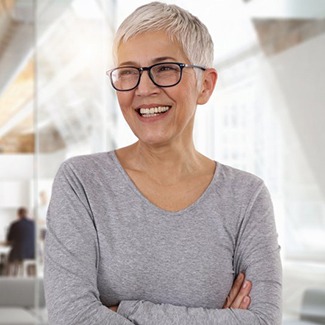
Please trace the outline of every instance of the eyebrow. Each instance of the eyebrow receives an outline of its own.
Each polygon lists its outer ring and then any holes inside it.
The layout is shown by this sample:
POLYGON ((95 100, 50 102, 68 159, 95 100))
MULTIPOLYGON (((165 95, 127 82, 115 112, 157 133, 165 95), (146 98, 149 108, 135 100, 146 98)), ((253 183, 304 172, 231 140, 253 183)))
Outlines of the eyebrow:
MULTIPOLYGON (((176 62, 176 59, 172 57, 165 56, 163 57, 159 57, 152 60, 152 64, 154 64, 170 60, 174 62, 176 62)), ((127 62, 122 62, 122 63, 118 65, 120 66, 138 66, 138 64, 134 61, 125 61, 127 62)))

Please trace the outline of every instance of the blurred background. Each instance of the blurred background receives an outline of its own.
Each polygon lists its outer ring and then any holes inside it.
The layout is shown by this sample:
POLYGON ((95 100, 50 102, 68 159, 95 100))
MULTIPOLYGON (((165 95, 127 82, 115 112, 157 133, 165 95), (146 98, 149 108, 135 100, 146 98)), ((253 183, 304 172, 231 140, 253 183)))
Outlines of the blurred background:
MULTIPOLYGON (((325 120, 325 0, 175 0, 167 2, 182 6, 200 18, 209 28, 215 44, 215 67, 220 75, 215 93, 209 103, 198 108, 195 130, 195 141, 198 149, 213 159, 256 174, 265 180, 273 198, 282 257, 284 280, 284 323, 296 324, 325 323, 325 171, 325 137, 323 133, 325 120)), ((42 291, 44 233, 46 212, 51 192, 52 181, 61 162, 71 156, 111 150, 128 144, 135 140, 124 121, 105 71, 113 67, 111 52, 112 39, 117 26, 134 9, 148 0, 0 0, 0 324, 46 324, 46 307, 42 291), (10 243, 8 236, 13 222, 18 220, 17 209, 24 206, 28 211, 28 216, 36 225, 34 258, 26 257, 23 262, 13 268, 9 264, 10 243)))

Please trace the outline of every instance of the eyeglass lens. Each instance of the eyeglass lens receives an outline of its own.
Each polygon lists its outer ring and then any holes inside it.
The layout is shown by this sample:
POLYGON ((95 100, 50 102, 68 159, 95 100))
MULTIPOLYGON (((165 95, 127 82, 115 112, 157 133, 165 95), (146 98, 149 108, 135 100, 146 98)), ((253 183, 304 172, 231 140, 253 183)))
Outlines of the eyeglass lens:
MULTIPOLYGON (((157 64, 144 70, 149 70, 149 75, 152 81, 158 86, 165 87, 169 87, 175 85, 180 81, 181 75, 181 68, 179 64, 173 63, 160 63, 162 64, 157 64)), ((132 67, 121 67, 117 68, 111 72, 111 80, 113 85, 115 89, 120 90, 130 90, 136 87, 140 80, 142 72, 138 68, 132 67)))

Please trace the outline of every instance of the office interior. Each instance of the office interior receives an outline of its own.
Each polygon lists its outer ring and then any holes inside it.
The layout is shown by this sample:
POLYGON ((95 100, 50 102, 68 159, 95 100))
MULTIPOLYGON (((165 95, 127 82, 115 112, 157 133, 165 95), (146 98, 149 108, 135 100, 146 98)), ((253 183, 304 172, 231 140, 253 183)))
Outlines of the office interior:
MULTIPOLYGON (((215 92, 208 104, 198 107, 194 135, 197 148, 212 159, 253 173, 263 178, 270 191, 274 206, 283 266, 283 324, 325 324, 325 174, 323 169, 325 161, 324 111, 325 103, 325 2, 321 0, 174 0, 168 2, 182 6, 198 16, 209 28, 215 44, 215 67, 220 75, 215 92), (302 315, 306 304, 310 306, 309 315, 302 315), (312 295, 311 302, 306 298, 307 293, 312 295)), ((12 317, 14 308, 16 313, 21 312, 25 322, 15 324, 47 324, 46 305, 42 296, 43 262, 44 242, 39 234, 44 227, 53 179, 60 164, 69 157, 114 149, 132 143, 135 139, 123 119, 105 71, 113 67, 111 48, 114 32, 123 18, 139 5, 150 2, 143 0, 0 0, 0 254, 1 258, 0 295, 0 312, 6 309, 6 317, 12 317), (37 225, 36 258, 21 265, 18 274, 14 276, 6 273, 6 258, 10 248, 5 241, 10 224, 17 219, 16 212, 20 206, 26 207, 37 225), (15 294, 28 291, 29 307, 14 298, 15 294), (33 277, 27 271, 28 265, 34 267, 36 273, 33 277)))

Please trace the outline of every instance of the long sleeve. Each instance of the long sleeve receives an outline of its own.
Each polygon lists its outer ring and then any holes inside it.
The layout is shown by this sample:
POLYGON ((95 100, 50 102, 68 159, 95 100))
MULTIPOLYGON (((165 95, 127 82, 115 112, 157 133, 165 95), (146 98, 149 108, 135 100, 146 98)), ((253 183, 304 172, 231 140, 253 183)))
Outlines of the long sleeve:
POLYGON ((117 312, 126 317, 130 320, 139 325, 147 325, 151 324, 160 325, 195 325, 199 324, 210 325, 217 325, 221 324, 234 325, 246 325, 269 324, 281 324, 279 323, 262 323, 250 310, 230 309, 218 309, 196 308, 192 308, 181 306, 177 306, 166 304, 155 304, 148 301, 122 301, 117 312))
POLYGON ((248 205, 242 207, 242 217, 238 223, 238 230, 234 255, 234 267, 237 275, 240 271, 245 272, 247 279, 251 280, 253 285, 251 293, 252 300, 249 310, 228 309, 189 308, 182 306, 178 306, 167 304, 155 304, 148 301, 122 301, 119 307, 118 312, 136 324, 143 325, 153 324, 158 325, 165 325, 169 324, 186 325, 199 324, 212 325, 277 325, 281 324, 281 310, 282 300, 281 296, 282 284, 282 278, 281 265, 272 205, 267 188, 262 184, 252 194, 248 205))
POLYGON ((99 254, 99 248, 97 238, 96 226, 88 200, 86 191, 77 176, 67 163, 63 163, 54 181, 52 196, 48 212, 45 254, 45 272, 44 276, 46 300, 50 325, 104 325, 108 324, 121 325, 129 325, 133 322, 112 311, 102 304, 97 286, 97 274, 99 254))

